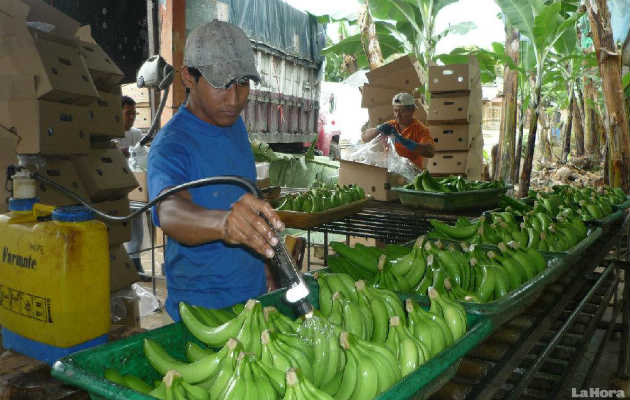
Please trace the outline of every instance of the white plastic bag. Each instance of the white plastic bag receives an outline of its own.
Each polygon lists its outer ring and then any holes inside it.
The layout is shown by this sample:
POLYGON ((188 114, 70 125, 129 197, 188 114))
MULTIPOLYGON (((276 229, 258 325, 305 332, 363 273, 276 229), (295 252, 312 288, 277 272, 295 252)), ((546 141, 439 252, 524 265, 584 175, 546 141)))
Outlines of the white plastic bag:
POLYGON ((149 149, 147 146, 142 146, 138 143, 133 146, 129 148, 129 154, 128 165, 130 169, 134 172, 147 172, 148 155, 149 149))
POLYGON ((151 314, 160 308, 159 302, 156 296, 137 283, 133 283, 131 287, 139 299, 140 307, 140 318, 151 314))
POLYGON ((390 172, 396 173, 404 177, 408 180, 413 180, 420 171, 412 161, 405 157, 400 156, 395 149, 393 136, 386 136, 379 134, 369 142, 358 146, 346 159, 350 161, 371 165, 387 169, 390 172))

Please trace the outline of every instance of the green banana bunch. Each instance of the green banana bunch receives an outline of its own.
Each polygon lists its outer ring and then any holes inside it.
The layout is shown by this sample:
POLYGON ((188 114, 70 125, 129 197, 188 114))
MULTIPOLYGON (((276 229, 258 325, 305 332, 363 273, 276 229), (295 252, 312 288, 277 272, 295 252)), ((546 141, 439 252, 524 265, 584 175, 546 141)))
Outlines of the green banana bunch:
POLYGON ((325 316, 329 316, 331 303, 329 297, 335 292, 340 292, 344 297, 349 299, 352 301, 357 301, 358 299, 353 279, 349 275, 342 273, 325 273, 317 272, 313 275, 320 287, 320 309, 325 316))
POLYGON ((177 371, 184 381, 188 383, 198 383, 206 380, 212 377, 219 369, 223 359, 235 348, 241 345, 234 339, 229 339, 225 346, 218 352, 204 357, 192 363, 188 363, 182 362, 173 358, 156 342, 146 337, 143 343, 144 353, 152 367, 163 376, 170 370, 177 371))
POLYGON ((224 390, 230 378, 234 375, 237 359, 240 353, 242 353, 242 345, 235 340, 230 339, 225 345, 228 349, 226 356, 221 361, 217 372, 207 380, 198 385, 205 388, 208 390, 211 399, 217 398, 224 390))
POLYGON ((392 386, 401 379, 401 372, 397 359, 386 347, 362 340, 347 332, 342 332, 339 338, 341 346, 346 356, 346 363, 338 391, 334 394, 335 400, 365 400, 372 399, 392 386))
POLYGON ((408 315, 408 329, 412 332, 414 337, 418 338, 426 347, 429 351, 429 357, 432 358, 448 346, 453 343, 453 337, 451 332, 446 325, 442 318, 425 310, 411 299, 407 299, 405 304, 408 315))
POLYGON ((465 334, 467 327, 466 313, 464 308, 458 303, 445 296, 441 296, 435 288, 429 288, 428 293, 431 301, 430 312, 443 318, 451 332, 454 340, 457 340, 465 334))
POLYGON ((202 342, 210 346, 215 347, 223 346, 229 338, 236 337, 242 329, 246 321, 251 322, 251 316, 254 312, 255 307, 258 302, 250 298, 246 304, 242 312, 232 319, 218 326, 212 327, 205 325, 197 316, 192 308, 184 302, 180 302, 179 309, 182 321, 192 335, 202 342))
POLYGON ((283 400, 334 400, 331 396, 313 386, 308 380, 301 377, 295 369, 290 369, 286 374, 286 379, 287 389, 283 400))
POLYGON ((265 330, 261 335, 261 342, 262 346, 261 357, 261 361, 264 365, 278 369, 284 373, 291 368, 299 368, 307 378, 312 380, 313 376, 312 364, 313 358, 308 356, 308 347, 305 343, 294 342, 293 345, 289 344, 291 340, 269 331, 265 330))
POLYGON ((162 399, 171 400, 169 399, 180 400, 185 400, 189 399, 200 400, 209 400, 210 398, 207 391, 200 387, 192 385, 184 381, 180 375, 175 371, 170 371, 163 377, 162 384, 156 390, 149 393, 151 396, 162 399))
POLYGON ((207 348, 205 348, 193 342, 187 342, 185 347, 186 357, 190 363, 195 362, 205 357, 215 354, 215 352, 207 348))
POLYGON ((277 399, 278 396, 267 378, 261 379, 256 379, 250 365, 252 361, 243 351, 238 356, 234 372, 220 392, 217 397, 210 398, 218 398, 226 400, 238 400, 252 397, 264 399, 277 399))
MULTIPOLYGON (((402 321, 406 323, 406 315, 403 308, 402 303, 399 297, 392 291, 387 289, 370 287, 366 287, 365 289, 368 296, 372 298, 378 298, 383 301, 384 304, 387 311, 387 318, 385 321, 385 326, 389 325, 388 324, 389 318, 396 316, 400 317, 402 321)), ((376 327, 376 320, 375 325, 376 327)))
POLYGON ((387 259, 386 255, 381 255, 378 262, 377 271, 371 283, 373 287, 381 288, 385 288, 401 292, 408 292, 411 288, 408 282, 398 278, 392 271, 391 265, 387 264, 387 259))
POLYGON ((390 269, 396 280, 402 288, 404 292, 410 292, 420 281, 424 277, 426 269, 426 263, 423 252, 423 245, 425 240, 425 236, 420 236, 416 241, 410 253, 409 254, 394 261, 390 269))
MULTIPOLYGON (((345 356, 339 344, 338 338, 341 331, 339 327, 332 324, 323 317, 306 317, 299 329, 299 335, 305 338, 306 346, 313 348, 313 376, 312 383, 319 388, 328 388, 331 384, 335 384, 335 378, 341 374, 345 365, 345 356)), ((325 391, 328 393, 330 389, 325 391)))
POLYGON ((431 356, 430 350, 418 339, 411 334, 406 326, 401 324, 399 316, 390 318, 390 324, 388 336, 385 345, 396 357, 399 361, 402 375, 405 376, 412 372, 425 363, 431 356))
POLYGON ((274 331, 291 334, 296 333, 300 325, 298 322, 292 320, 283 314, 278 311, 276 307, 270 306, 266 306, 263 310, 265 320, 269 329, 274 331))

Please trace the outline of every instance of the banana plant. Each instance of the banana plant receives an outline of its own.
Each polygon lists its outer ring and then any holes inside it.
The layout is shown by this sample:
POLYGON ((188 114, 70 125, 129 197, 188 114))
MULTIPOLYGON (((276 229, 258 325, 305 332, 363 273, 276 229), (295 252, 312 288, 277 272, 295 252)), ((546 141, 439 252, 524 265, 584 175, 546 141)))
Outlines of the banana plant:
MULTIPOLYGON (((477 27, 473 22, 467 21, 451 25, 441 32, 436 32, 436 20, 439 12, 449 5, 457 2, 459 0, 370 0, 369 4, 372 15, 376 18, 382 20, 392 20, 396 22, 391 33, 397 37, 402 34, 404 46, 420 61, 422 67, 425 71, 425 76, 428 68, 436 59, 436 48, 439 41, 451 34, 462 35, 477 27)), ((429 101, 428 85, 425 85, 425 98, 429 101)))
POLYGON ((542 0, 495 0, 510 24, 516 27, 532 44, 534 56, 536 62, 535 73, 535 83, 533 87, 531 99, 532 115, 528 137, 527 151, 520 179, 519 192, 519 197, 525 197, 528 193, 530 182, 540 110, 541 96, 544 76, 546 72, 545 65, 550 53, 554 48, 561 37, 569 31, 574 30, 577 16, 567 16, 563 11, 563 2, 557 1, 547 4, 542 0))

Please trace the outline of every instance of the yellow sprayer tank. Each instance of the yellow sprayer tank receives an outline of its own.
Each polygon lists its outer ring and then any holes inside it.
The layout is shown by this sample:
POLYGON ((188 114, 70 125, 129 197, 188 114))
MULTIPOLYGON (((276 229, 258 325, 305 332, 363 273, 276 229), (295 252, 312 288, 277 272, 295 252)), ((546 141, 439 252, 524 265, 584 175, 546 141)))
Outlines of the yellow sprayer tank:
MULTIPOLYGON (((34 199, 11 199, 9 213, 0 215, 0 324, 3 328, 3 345, 23 353, 29 353, 17 347, 35 347, 30 341, 53 349, 51 355, 64 355, 63 349, 72 348, 90 342, 103 342, 110 327, 110 287, 108 238, 106 226, 93 218, 93 214, 85 208, 76 206, 57 208, 47 217, 43 218, 33 211, 34 199), (20 339, 5 339, 6 334, 20 339)), ((41 356, 28 354, 52 363, 55 357, 41 356)))

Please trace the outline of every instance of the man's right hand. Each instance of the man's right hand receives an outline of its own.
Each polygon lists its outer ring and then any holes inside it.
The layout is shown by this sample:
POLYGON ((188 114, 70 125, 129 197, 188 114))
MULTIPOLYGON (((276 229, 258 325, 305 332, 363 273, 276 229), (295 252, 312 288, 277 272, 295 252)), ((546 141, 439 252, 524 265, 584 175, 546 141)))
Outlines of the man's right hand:
POLYGON ((386 136, 394 134, 397 132, 396 129, 392 124, 388 123, 383 123, 385 124, 382 124, 377 127, 377 131, 383 135, 386 136))
POLYGON ((223 224, 223 241, 229 244, 245 245, 251 248, 260 254, 271 259, 274 255, 273 246, 277 245, 277 239, 272 229, 261 216, 262 214, 272 224, 277 231, 283 231, 284 225, 272 208, 267 202, 259 199, 250 194, 245 194, 235 203, 227 214, 223 224))

